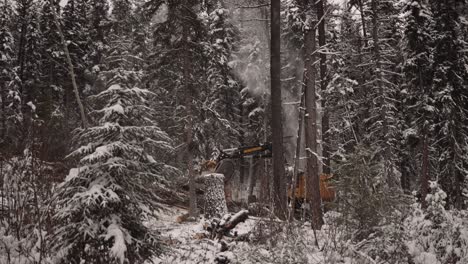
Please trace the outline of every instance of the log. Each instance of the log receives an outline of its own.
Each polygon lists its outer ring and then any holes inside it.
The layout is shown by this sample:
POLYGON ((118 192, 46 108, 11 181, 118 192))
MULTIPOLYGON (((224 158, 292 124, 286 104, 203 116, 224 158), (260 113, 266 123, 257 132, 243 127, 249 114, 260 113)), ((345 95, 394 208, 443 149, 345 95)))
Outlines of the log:
POLYGON ((224 189, 224 175, 217 173, 213 173, 200 176, 195 180, 199 183, 202 183, 204 187, 204 206, 203 206, 205 218, 221 218, 228 213, 224 189))
MULTIPOLYGON (((214 218, 209 221, 205 227, 205 229, 211 233, 211 239, 221 239, 225 236, 231 236, 230 231, 235 228, 238 224, 243 222, 248 219, 248 210, 242 210, 237 213, 233 215, 231 214, 226 214, 222 219, 214 218)), ((233 234, 236 235, 238 234, 233 234)))
POLYGON ((235 228, 239 223, 243 222, 248 219, 248 211, 246 210, 242 210, 237 213, 231 216, 231 215, 226 216, 220 223, 220 224, 222 231, 227 232, 235 228))

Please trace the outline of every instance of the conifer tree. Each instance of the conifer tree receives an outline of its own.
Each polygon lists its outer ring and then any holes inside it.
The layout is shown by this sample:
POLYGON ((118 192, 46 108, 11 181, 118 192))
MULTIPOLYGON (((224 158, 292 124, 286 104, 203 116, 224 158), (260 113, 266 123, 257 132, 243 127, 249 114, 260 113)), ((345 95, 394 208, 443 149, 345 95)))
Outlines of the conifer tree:
POLYGON ((15 61, 15 44, 13 35, 11 31, 11 23, 13 16, 13 11, 9 2, 2 2, 0 5, 0 67, 0 136, 0 145, 4 146, 6 154, 6 146, 12 146, 13 135, 12 131, 19 119, 17 108, 20 102, 20 95, 15 80, 14 59, 15 61))
POLYGON ((239 113, 238 107, 240 98, 239 89, 239 85, 233 73, 233 70, 230 65, 231 57, 234 50, 237 36, 236 29, 230 20, 230 15, 228 10, 223 8, 215 8, 208 16, 205 25, 207 29, 207 39, 204 56, 207 61, 206 71, 208 76, 207 83, 209 91, 209 96, 204 100, 203 105, 205 116, 209 121, 204 123, 210 126, 201 128, 204 132, 200 133, 204 140, 208 140, 210 142, 203 154, 207 158, 211 155, 213 151, 230 145, 237 140, 239 128, 237 124, 239 113))
POLYGON ((83 76, 85 69, 91 67, 90 57, 90 49, 91 41, 89 32, 90 24, 89 26, 90 10, 88 0, 69 0, 65 6, 62 13, 64 37, 69 43, 68 48, 78 76, 78 84, 82 90, 85 84, 83 83, 84 79, 83 76))
POLYGON ((108 47, 107 39, 107 35, 109 27, 109 20, 108 15, 109 5, 108 1, 96 0, 89 0, 88 5, 90 8, 90 15, 88 19, 89 25, 89 30, 90 38, 93 40, 91 44, 91 54, 90 56, 93 66, 105 66, 103 61, 105 57, 106 51, 108 47))
MULTIPOLYGON (((233 123, 237 118, 238 111, 237 102, 239 100, 238 85, 231 71, 230 62, 236 38, 236 30, 230 21, 228 10, 219 7, 218 1, 212 1, 197 5, 196 1, 190 1, 190 10, 183 6, 188 4, 183 1, 176 1, 172 3, 164 4, 158 1, 150 1, 145 7, 148 13, 155 12, 162 6, 167 9, 167 19, 163 22, 155 25, 153 38, 154 42, 154 52, 149 69, 150 79, 157 80, 160 85, 170 96, 178 96, 182 98, 191 95, 195 107, 194 112, 195 123, 206 118, 212 120, 210 127, 205 127, 201 124, 195 126, 194 140, 200 143, 211 141, 206 148, 202 145, 198 150, 206 158, 210 158, 213 151, 220 145, 212 144, 216 141, 212 136, 219 135, 221 130, 226 132, 223 142, 217 144, 222 145, 234 138, 237 129, 233 123), (197 63, 188 67, 189 71, 188 80, 184 79, 182 72, 185 56, 190 64, 197 61, 197 63), (192 86, 197 83, 194 93, 188 93, 183 86, 186 81, 192 86), (186 54, 179 52, 182 47, 187 50, 186 54), (184 36, 184 31, 189 32, 186 39, 184 36), (171 57, 171 63, 166 62, 171 57)), ((185 105, 180 99, 172 98, 167 102, 175 107, 185 105)), ((182 123, 178 121, 179 115, 167 126, 181 129, 182 123)))
MULTIPOLYGON (((420 151, 417 160, 421 159, 422 163, 421 168, 415 172, 420 176, 420 182, 421 203, 425 204, 425 197, 429 189, 430 171, 430 147, 432 144, 432 133, 434 126, 434 94, 432 90, 433 73, 432 64, 433 27, 432 14, 426 0, 413 0, 408 2, 404 9, 406 12, 406 25, 405 32, 406 40, 403 48, 406 53, 403 68, 405 80, 404 88, 401 93, 405 96, 403 109, 405 117, 409 124, 405 132, 404 144, 408 145, 406 157, 407 161, 411 162, 410 154, 414 144, 415 137, 422 142, 418 144, 420 151)), ((402 174, 406 170, 410 170, 410 168, 402 168, 402 174)), ((407 172, 409 177, 411 172, 407 172)))
POLYGON ((468 61, 465 50, 464 37, 460 27, 460 16, 458 11, 464 4, 458 1, 430 1, 434 19, 435 29, 434 58, 434 76, 432 88, 435 96, 435 106, 437 110, 435 120, 435 139, 437 143, 437 152, 440 157, 437 173, 441 180, 442 189, 447 193, 447 205, 459 208, 466 206, 463 192, 466 190, 467 182, 466 172, 468 168, 466 153, 468 133, 468 127, 466 123, 468 110, 467 106, 468 96, 468 70, 466 66, 468 61))
POLYGON ((87 129, 78 129, 73 140, 78 148, 68 156, 79 160, 78 168, 71 170, 66 180, 61 186, 57 194, 58 202, 57 212, 55 216, 60 226, 54 236, 54 246, 60 263, 79 263, 83 261, 91 263, 142 263, 160 249, 155 236, 142 223, 144 215, 152 213, 166 196, 164 189, 166 178, 170 173, 168 167, 161 163, 158 158, 150 153, 157 153, 159 157, 172 150, 170 137, 153 122, 155 113, 148 105, 148 101, 154 94, 137 86, 141 77, 139 73, 119 68, 105 73, 107 89, 91 98, 98 108, 91 113, 98 118, 96 125, 87 129))

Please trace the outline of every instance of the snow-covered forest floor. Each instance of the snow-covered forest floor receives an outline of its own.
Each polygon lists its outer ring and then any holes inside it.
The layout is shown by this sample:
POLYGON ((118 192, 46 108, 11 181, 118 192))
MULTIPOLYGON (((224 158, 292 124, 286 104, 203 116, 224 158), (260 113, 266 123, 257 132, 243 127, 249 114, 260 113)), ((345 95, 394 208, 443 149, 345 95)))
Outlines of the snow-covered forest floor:
POLYGON ((225 237, 219 240, 202 235, 208 233, 204 229, 205 219, 177 223, 176 218, 186 213, 186 209, 166 207, 158 219, 153 219, 146 223, 151 229, 159 233, 165 247, 164 253, 152 259, 153 263, 161 264, 178 263, 280 263, 367 264, 402 263, 425 264, 468 263, 468 217, 465 211, 447 210, 442 207, 446 194, 433 184, 433 193, 428 196, 429 210, 422 210, 417 203, 409 206, 407 210, 390 213, 388 217, 373 227, 362 225, 346 216, 346 212, 328 211, 324 216, 325 223, 320 230, 314 231, 308 222, 295 221, 289 222, 271 218, 250 216, 246 221, 236 226, 231 232, 236 234, 232 237, 225 237))
MULTIPOLYGON (((186 213, 186 210, 177 208, 167 208, 158 220, 147 222, 149 226, 160 233, 162 239, 166 245, 165 253, 151 261, 158 264, 181 263, 217 263, 215 259, 227 258, 230 262, 219 262, 223 263, 275 263, 279 261, 283 263, 324 263, 326 257, 315 245, 314 235, 310 225, 306 224, 299 235, 298 228, 269 218, 251 217, 244 222, 239 224, 231 231, 238 235, 234 238, 223 238, 222 242, 226 242, 228 249, 221 253, 221 241, 214 239, 210 239, 202 236, 205 232, 203 225, 205 219, 193 222, 176 223, 176 218, 186 213), (295 248, 298 250, 297 254, 292 254, 295 248), (305 252, 299 250, 308 248, 305 252), (278 247, 283 249, 277 252, 278 247), (278 239, 281 235, 286 237, 278 239)), ((323 232, 317 232, 318 244, 325 243, 323 232)))

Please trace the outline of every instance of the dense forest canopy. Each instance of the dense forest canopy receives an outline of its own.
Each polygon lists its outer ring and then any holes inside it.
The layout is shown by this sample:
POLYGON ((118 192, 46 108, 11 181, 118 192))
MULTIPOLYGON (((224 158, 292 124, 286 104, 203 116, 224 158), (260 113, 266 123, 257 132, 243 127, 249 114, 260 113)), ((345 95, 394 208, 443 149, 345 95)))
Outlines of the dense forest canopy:
MULTIPOLYGON (((181 263, 183 257, 151 223, 160 221, 174 208, 183 207, 189 220, 196 221, 207 210, 205 193, 220 193, 206 188, 221 188, 229 210, 247 209, 271 225, 259 224, 251 232, 260 238, 247 242, 270 253, 242 251, 236 259, 216 257, 215 263, 316 263, 306 257, 320 247, 321 263, 468 263, 468 1, 460 0, 130 0, 0 0, 0 263, 152 263, 181 263), (200 176, 211 166, 224 174, 224 188, 218 184, 199 184, 200 176), (270 154, 246 155, 247 145, 270 154), (308 241, 302 229, 314 230, 315 243, 308 241), (219 165, 229 156, 231 171, 219 165), (325 198, 327 188, 334 192, 325 198)), ((243 211, 224 220, 228 223, 247 213, 243 211)))

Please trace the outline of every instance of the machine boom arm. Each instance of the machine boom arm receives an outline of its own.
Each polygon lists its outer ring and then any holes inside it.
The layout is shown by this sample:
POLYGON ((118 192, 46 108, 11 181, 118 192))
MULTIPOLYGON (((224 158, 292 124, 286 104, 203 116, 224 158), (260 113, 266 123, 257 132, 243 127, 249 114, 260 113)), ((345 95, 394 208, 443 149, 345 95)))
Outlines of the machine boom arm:
POLYGON ((258 158, 269 157, 273 156, 272 155, 272 144, 270 143, 266 143, 254 146, 242 147, 227 149, 222 150, 220 154, 217 159, 218 162, 224 159, 237 159, 250 156, 258 158))

